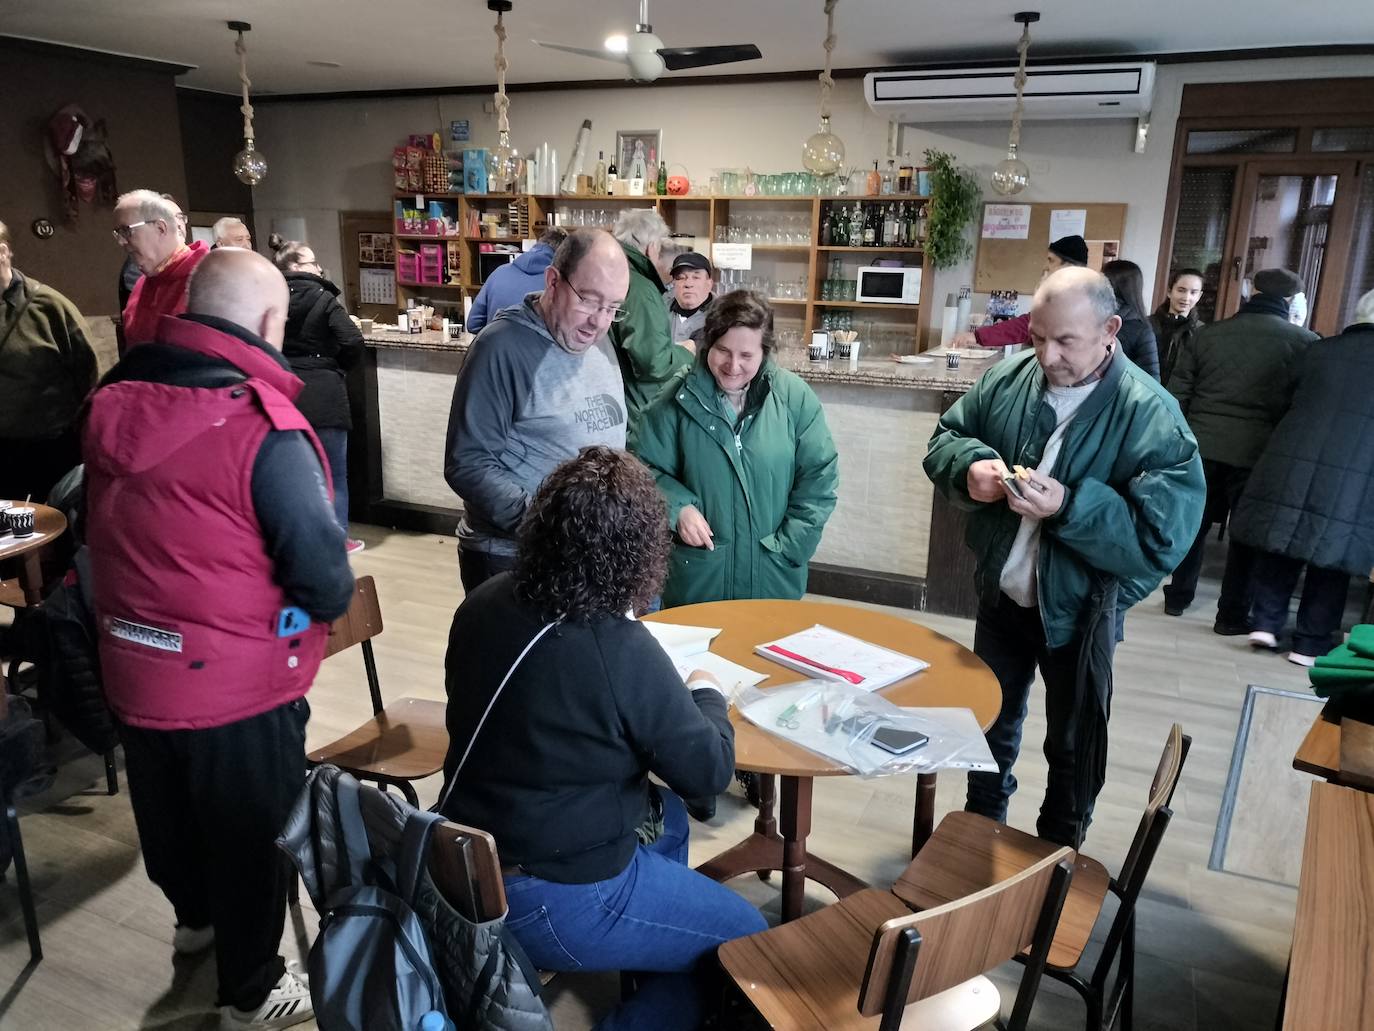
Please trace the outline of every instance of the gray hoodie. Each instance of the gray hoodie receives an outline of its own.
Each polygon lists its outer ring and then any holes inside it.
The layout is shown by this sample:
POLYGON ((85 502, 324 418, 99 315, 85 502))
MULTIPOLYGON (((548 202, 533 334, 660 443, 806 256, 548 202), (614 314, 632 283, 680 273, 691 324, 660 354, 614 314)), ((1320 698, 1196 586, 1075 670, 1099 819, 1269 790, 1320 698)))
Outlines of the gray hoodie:
POLYGON ((521 305, 500 310, 474 340, 456 381, 448 425, 445 464, 445 480, 464 502, 464 515, 457 532, 464 548, 504 555, 514 554, 516 533, 532 496, 551 471, 589 445, 625 448, 626 419, 621 368, 605 336, 581 355, 570 354, 553 339, 536 305, 540 294, 529 294, 521 305))

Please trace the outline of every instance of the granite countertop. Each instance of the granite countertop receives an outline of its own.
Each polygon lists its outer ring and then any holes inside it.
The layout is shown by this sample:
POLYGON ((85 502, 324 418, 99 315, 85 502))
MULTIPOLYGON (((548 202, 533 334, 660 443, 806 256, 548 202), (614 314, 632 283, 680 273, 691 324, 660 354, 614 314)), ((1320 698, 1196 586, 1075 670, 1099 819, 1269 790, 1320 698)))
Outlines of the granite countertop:
POLYGON ((381 347, 404 348, 462 354, 466 352, 473 337, 465 333, 456 339, 446 341, 441 331, 425 330, 417 334, 401 333, 394 330, 390 331, 380 330, 375 325, 372 330, 363 334, 365 343, 381 347))

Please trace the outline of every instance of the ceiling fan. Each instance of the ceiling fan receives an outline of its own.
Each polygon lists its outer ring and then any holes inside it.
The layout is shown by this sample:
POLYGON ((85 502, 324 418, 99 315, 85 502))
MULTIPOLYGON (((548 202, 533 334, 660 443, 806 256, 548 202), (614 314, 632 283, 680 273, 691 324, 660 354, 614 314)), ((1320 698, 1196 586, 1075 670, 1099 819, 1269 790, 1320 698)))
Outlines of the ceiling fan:
POLYGON ((648 20, 648 0, 640 0, 638 21, 634 34, 627 37, 625 52, 619 52, 603 49, 580 48, 556 43, 534 40, 537 45, 547 48, 622 64, 628 67, 630 78, 643 82, 653 82, 666 70, 674 71, 761 59, 762 53, 755 44, 736 44, 688 47, 665 47, 662 40, 654 34, 648 20))

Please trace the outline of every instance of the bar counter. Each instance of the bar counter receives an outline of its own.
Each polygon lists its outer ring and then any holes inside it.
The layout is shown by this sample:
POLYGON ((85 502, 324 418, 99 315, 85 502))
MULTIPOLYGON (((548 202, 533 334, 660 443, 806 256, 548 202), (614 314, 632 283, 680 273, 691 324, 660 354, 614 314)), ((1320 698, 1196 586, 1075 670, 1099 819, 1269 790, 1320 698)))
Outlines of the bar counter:
MULTIPOLYGON (((936 498, 920 466, 937 419, 998 358, 964 362, 959 369, 946 369, 943 359, 910 365, 887 359, 810 363, 804 351, 780 352, 775 359, 810 383, 821 401, 840 456, 839 498, 810 569, 810 591, 833 596, 956 614, 972 614, 971 558, 962 544, 962 517, 936 498)), ((454 381, 471 339, 445 340, 440 332, 409 334, 375 329, 364 336, 368 347, 356 427, 365 430, 361 456, 354 463, 354 519, 451 535, 460 516, 460 505, 443 478, 444 442, 454 381), (358 476, 365 476, 365 490, 357 491, 358 476)))

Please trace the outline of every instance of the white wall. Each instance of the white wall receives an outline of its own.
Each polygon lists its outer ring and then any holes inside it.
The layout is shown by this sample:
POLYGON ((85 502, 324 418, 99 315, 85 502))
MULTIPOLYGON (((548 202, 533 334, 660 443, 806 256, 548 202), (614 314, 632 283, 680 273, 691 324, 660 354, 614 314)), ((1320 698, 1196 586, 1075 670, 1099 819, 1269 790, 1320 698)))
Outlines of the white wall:
MULTIPOLYGON (((256 109, 257 142, 270 161, 269 179, 254 190, 257 237, 265 240, 274 218, 303 217, 315 252, 336 275, 341 268, 337 214, 343 210, 389 210, 392 191, 390 155, 408 134, 447 129, 450 119, 470 119, 474 147, 496 142, 495 118, 483 112, 489 95, 260 104, 256 109)), ((616 129, 663 128, 665 159, 685 164, 693 181, 705 181, 715 169, 748 166, 765 172, 798 168, 802 140, 816 129, 817 86, 812 81, 737 85, 666 86, 519 93, 511 96, 513 141, 525 152, 547 139, 566 160, 582 118, 593 119, 592 150, 612 151, 616 129)), ((1121 255, 1142 265, 1147 286, 1153 283, 1176 123, 1183 86, 1189 83, 1369 75, 1368 58, 1337 57, 1163 65, 1159 68, 1149 142, 1144 154, 1133 154, 1134 121, 1027 122, 1023 127, 1021 154, 1032 170, 1031 186, 1017 199, 1053 202, 1124 202, 1129 205, 1121 255)), ((927 146, 947 150, 973 169, 983 182, 1006 152, 1006 122, 904 128, 900 148, 918 159, 927 146)), ((833 126, 846 142, 849 162, 860 166, 886 153, 887 124, 864 104, 860 79, 839 81, 832 100, 833 126)), ((923 313, 922 323, 937 315, 946 293, 972 281, 972 261, 936 276, 933 313, 923 313)))

